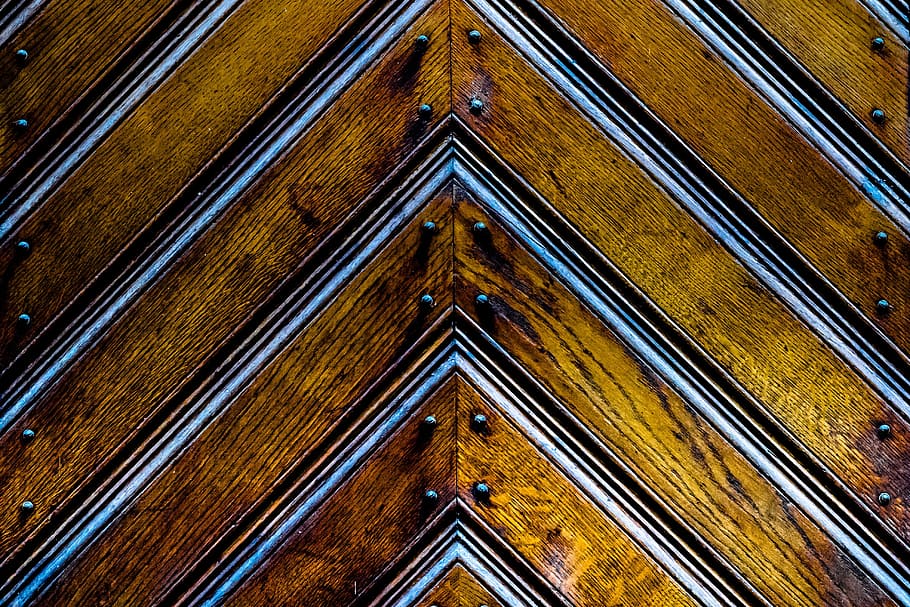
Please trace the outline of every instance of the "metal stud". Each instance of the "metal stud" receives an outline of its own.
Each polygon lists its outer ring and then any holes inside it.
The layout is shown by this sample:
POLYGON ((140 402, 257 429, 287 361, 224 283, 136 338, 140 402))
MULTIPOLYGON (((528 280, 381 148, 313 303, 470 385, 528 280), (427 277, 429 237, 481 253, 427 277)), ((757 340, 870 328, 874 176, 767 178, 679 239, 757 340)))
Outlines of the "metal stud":
POLYGON ((484 102, 480 98, 476 97, 472 97, 469 102, 469 108, 472 114, 479 115, 483 111, 484 107, 484 102))
POLYGON ((24 501, 20 507, 22 513, 27 515, 33 513, 35 506, 31 501, 24 501))
POLYGON ((27 314, 23 313, 18 316, 17 320, 17 324, 20 328, 24 329, 28 327, 31 323, 31 317, 27 314))
POLYGON ((888 492, 883 492, 878 495, 877 499, 878 503, 882 506, 887 506, 891 504, 892 500, 892 496, 888 492))
POLYGON ((439 499, 439 496, 437 492, 433 490, 427 490, 424 494, 423 498, 425 503, 429 506, 433 506, 437 504, 439 499))
POLYGON ((471 44, 478 44, 481 40, 482 36, 480 31, 473 29, 468 32, 468 39, 471 44))
POLYGON ((875 51, 880 51, 884 49, 885 43, 884 38, 880 37, 874 37, 871 43, 871 48, 875 51))
POLYGON ((422 225, 422 229, 427 233, 432 234, 437 231, 437 225, 431 221, 427 221, 422 225))
POLYGON ((425 309, 431 309, 434 305, 434 301, 433 297, 429 294, 423 294, 420 299, 420 305, 425 309))
POLYGON ((884 110, 876 108, 871 111, 870 116, 872 121, 876 124, 880 125, 884 123, 886 118, 884 110))
POLYGON ((18 61, 23 64, 27 62, 29 55, 27 49, 19 49, 15 51, 15 56, 18 61))
POLYGON ((876 428, 876 433, 879 439, 883 440, 889 438, 891 435, 892 429, 890 425, 886 423, 882 423, 876 428))
POLYGON ((423 51, 428 47, 429 41, 429 36, 421 34, 415 39, 415 44, 418 50, 423 51))
POLYGON ((423 118, 428 118, 432 116, 432 106, 428 104, 424 103, 425 104, 421 104, 418 110, 418 114, 423 118))
POLYGON ((16 243, 16 252, 22 256, 29 255, 31 247, 29 242, 23 240, 16 243))
POLYGON ((475 432, 482 433, 486 432, 488 427, 488 422, 487 417, 483 414, 478 413, 473 416, 471 422, 471 427, 475 432))
POLYGON ((23 131, 28 128, 28 121, 25 119, 18 119, 13 122, 13 126, 18 130, 23 131))
POLYGON ((481 221, 477 221, 473 226, 473 231, 478 234, 486 233, 487 227, 485 223, 481 221))
POLYGON ((476 305, 483 307, 489 305, 489 297, 485 294, 481 294, 476 295, 475 301, 476 305))
POLYGON ((425 418, 422 423, 422 426, 425 430, 430 432, 434 431, 438 424, 436 417, 431 415, 425 418))
POLYGON ((473 490, 473 494, 476 500, 480 502, 485 502, 489 501, 490 495, 490 488, 485 482, 479 482, 474 485, 473 490))
POLYGON ((31 429, 24 429, 21 436, 23 442, 27 444, 33 441, 35 437, 35 432, 31 429))
POLYGON ((889 314, 892 310, 892 305, 885 299, 881 299, 876 302, 876 310, 879 315, 885 315, 889 314))
POLYGON ((887 243, 888 239, 888 235, 885 231, 880 231, 875 234, 874 239, 875 244, 879 246, 883 246, 887 243))

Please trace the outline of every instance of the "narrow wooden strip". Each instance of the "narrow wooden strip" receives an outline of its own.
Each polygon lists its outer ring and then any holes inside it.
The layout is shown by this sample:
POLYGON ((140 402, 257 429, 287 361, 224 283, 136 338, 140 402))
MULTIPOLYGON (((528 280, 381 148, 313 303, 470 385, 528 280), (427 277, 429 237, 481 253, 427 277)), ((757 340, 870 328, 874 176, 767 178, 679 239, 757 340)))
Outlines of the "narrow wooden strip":
POLYGON ((142 34, 174 11, 181 12, 186 7, 173 0, 141 0, 134 2, 112 4, 103 0, 52 0, 5 44, 0 49, 0 170, 0 176, 4 176, 17 157, 21 154, 110 68, 120 56, 130 51, 142 34), (21 118, 28 120, 28 128, 20 133, 13 126, 13 121, 21 118), (20 48, 28 52, 28 61, 21 61, 15 54, 20 48))
POLYGON ((457 303, 597 436, 678 515, 774 605, 883 604, 884 594, 829 537, 749 464, 719 433, 663 382, 640 358, 623 344, 575 298, 483 212, 471 203, 460 203, 456 217, 457 303), (488 224, 490 235, 481 240, 470 231, 476 220, 488 224), (490 298, 485 306, 475 303, 479 292, 490 298))
MULTIPOLYGON (((143 600, 147 605, 160 601, 172 582, 192 567, 218 538, 229 532, 259 502, 275 503, 280 497, 267 497, 274 484, 293 467, 315 465, 314 454, 342 417, 354 416, 350 407, 416 340, 436 316, 450 305, 451 239, 439 233, 429 245, 421 223, 432 218, 445 231, 450 196, 440 198, 386 248, 350 286, 276 359, 268 365, 244 393, 197 439, 84 555, 77 559, 42 603, 49 605, 65 604, 74 599, 90 603, 105 601, 107 588, 115 588, 117 601, 143 600), (419 297, 429 291, 437 297, 437 312, 420 311, 419 297), (388 305, 392 292, 398 305, 388 305)), ((415 437, 425 413, 410 421, 399 446, 384 450, 379 470, 387 470, 390 460, 409 453, 412 458, 428 460, 429 470, 439 470, 445 460, 434 461, 433 450, 417 450, 415 437)), ((370 507, 399 479, 393 473, 382 485, 371 472, 347 494, 356 496, 367 483, 378 487, 359 498, 337 496, 335 509, 370 507)), ((453 417, 451 388, 430 400, 440 425, 440 444, 452 448, 453 417)), ((306 583, 319 571, 329 579, 344 581, 333 589, 349 590, 349 579, 327 566, 329 561, 313 562, 310 576, 300 578, 306 583)), ((376 534, 363 534, 351 519, 328 517, 339 524, 353 524, 352 530, 369 542, 376 534)), ((346 567, 344 556, 350 538, 336 546, 337 567, 346 567)), ((409 497, 419 510, 420 492, 409 497)), ((313 581, 310 589, 316 593, 322 585, 313 581)), ((362 590, 369 579, 358 579, 362 590)), ((333 536, 330 532, 322 541, 329 542, 333 536)), ((345 574, 355 576, 356 567, 345 574)), ((322 554, 321 548, 307 554, 322 554)))
POLYGON ((771 418, 802 442, 834 472, 905 541, 910 537, 910 522, 903 497, 910 491, 910 427, 819 339, 800 322, 666 194, 583 117, 471 12, 454 4, 455 33, 477 27, 485 38, 477 50, 454 36, 456 113, 474 130, 657 305, 728 372, 764 405, 771 418), (488 102, 484 113, 475 116, 467 108, 467 99, 479 94, 488 102), (895 429, 893 439, 883 442, 876 437, 875 428, 885 421, 895 429), (885 509, 876 502, 878 492, 886 490, 898 497, 885 509), (552 116, 561 116, 558 126, 552 116))
POLYGON ((245 606, 283 604, 322 606, 333 603, 354 601, 376 575, 422 531, 429 516, 454 499, 455 433, 454 405, 455 385, 450 382, 417 411, 401 431, 370 460, 348 483, 329 499, 324 507, 308 519, 276 555, 224 604, 245 606), (422 437, 422 421, 428 415, 436 415, 439 423, 431 438, 422 437), (437 491, 436 504, 426 501, 426 490, 437 491))
POLYGON ((626 605, 697 605, 690 597, 610 520, 592 504, 529 445, 527 439, 505 420, 497 416, 472 387, 464 383, 459 386, 458 494, 463 500, 574 604, 579 605, 621 604, 626 605), (479 413, 488 415, 493 430, 487 434, 470 430, 471 416, 479 413), (485 482, 491 491, 489 502, 476 498, 476 483, 485 482))
MULTIPOLYGON (((444 114, 448 98, 447 83, 448 52, 443 44, 429 50, 415 63, 412 39, 406 37, 374 68, 350 87, 320 121, 250 190, 183 257, 41 401, 0 438, 0 473, 7 481, 0 486, 0 547, 6 556, 15 544, 44 528, 52 514, 129 440, 180 390, 207 358, 332 231, 337 229, 358 205, 418 144, 433 122, 419 120, 415 109, 425 100, 444 114), (17 505, 26 498, 36 503, 34 517, 19 519, 17 505), (34 428, 39 438, 25 447, 18 438, 25 428, 34 428), (384 138, 372 136, 379 123, 383 126, 384 138)), ((446 13, 438 6, 415 23, 412 29, 445 40, 446 13)), ((407 307, 416 306, 414 299, 407 299, 407 307)))
POLYGON ((910 306, 903 284, 910 284, 910 266, 899 261, 910 256, 910 240, 825 157, 736 74, 662 3, 641 1, 616 5, 565 0, 547 0, 540 3, 587 46, 605 66, 771 224, 905 352, 910 352, 910 315, 900 311, 910 306), (878 315, 876 303, 881 297, 893 303, 896 314, 878 315), (879 230, 889 233, 889 247, 875 247, 874 238, 879 230))
POLYGON ((4 366, 69 304, 117 255, 170 206, 183 187, 236 133, 360 7, 364 0, 305 2, 285 6, 286 18, 276 19, 273 5, 266 0, 251 0, 231 14, 224 24, 130 115, 109 136, 40 207, 23 222, 0 251, 0 267, 5 269, 0 315, 0 365, 4 366), (19 239, 31 243, 31 253, 23 260, 14 246, 19 239), (32 318, 26 330, 17 330, 16 318, 24 312, 32 318))

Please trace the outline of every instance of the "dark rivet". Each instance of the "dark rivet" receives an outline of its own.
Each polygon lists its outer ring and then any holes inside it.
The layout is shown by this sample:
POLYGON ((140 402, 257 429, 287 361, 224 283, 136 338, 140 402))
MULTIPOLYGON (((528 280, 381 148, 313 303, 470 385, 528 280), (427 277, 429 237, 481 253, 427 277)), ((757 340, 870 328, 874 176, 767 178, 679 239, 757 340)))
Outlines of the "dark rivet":
POLYGON ((27 314, 23 313, 18 316, 17 321, 18 326, 22 328, 27 328, 31 323, 31 317, 27 314))
POLYGON ((15 53, 16 59, 21 63, 27 62, 29 55, 27 49, 18 49, 15 53))
POLYGON ((475 299, 475 303, 479 306, 485 306, 489 304, 489 297, 485 294, 478 294, 475 299))
POLYGON ((483 111, 484 107, 484 103, 480 98, 476 97, 472 97, 469 103, 469 107, 472 114, 478 115, 483 111))
POLYGON ((432 114, 432 106, 428 104, 421 104, 418 110, 419 115, 424 118, 429 118, 432 114))
POLYGON ((436 504, 439 499, 438 493, 433 490, 427 490, 424 494, 423 498, 426 504, 431 506, 436 504))
POLYGON ((423 224, 422 229, 426 232, 431 234, 437 232, 437 226, 433 221, 428 221, 423 224))
POLYGON ((876 431, 878 438, 883 440, 890 437, 892 430, 890 424, 883 423, 877 427, 876 431))
POLYGON ((487 417, 482 414, 475 414, 471 421, 471 427, 475 432, 484 433, 487 429, 487 417))
POLYGON ((23 240, 16 243, 16 249, 19 254, 23 256, 28 255, 30 251, 30 244, 26 241, 23 240))
POLYGON ((892 308, 891 304, 885 299, 881 299, 876 302, 876 308, 877 312, 881 315, 885 315, 891 312, 892 308))
POLYGON ((886 118, 884 110, 876 108, 872 110, 870 116, 873 122, 880 125, 884 123, 886 118))
POLYGON ((475 29, 468 32, 468 39, 470 43, 474 44, 478 44, 481 40, 482 36, 480 31, 475 29))
POLYGON ((473 226, 473 231, 476 233, 482 233, 486 232, 487 228, 486 224, 484 222, 478 221, 473 226))
POLYGON ((35 432, 31 429, 25 429, 22 433, 21 437, 23 442, 28 443, 35 439, 35 432))
POLYGON ((426 35, 420 35, 416 38, 415 43, 419 51, 425 50, 428 46, 429 42, 429 37, 426 35))
POLYGON ((882 506, 889 506, 892 500, 892 496, 887 492, 883 492, 878 495, 877 502, 882 506))
POLYGON ((434 431, 438 423, 436 418, 432 415, 425 418, 422 423, 423 428, 429 431, 434 431))
POLYGON ((885 45, 885 41, 884 38, 880 37, 875 37, 871 43, 871 48, 876 51, 882 51, 885 45))
POLYGON ((490 489, 488 485, 483 482, 479 482, 474 485, 473 490, 473 494, 476 500, 483 502, 488 501, 490 496, 490 489))
POLYGON ((21 511, 25 514, 29 514, 34 511, 35 505, 30 501, 25 501, 20 505, 21 511))
POLYGON ((434 300, 432 296, 428 294, 423 294, 420 299, 420 303, 423 308, 427 309, 432 308, 434 304, 434 300))
POLYGON ((885 231, 880 231, 875 234, 874 239, 875 244, 879 246, 883 246, 887 243, 888 239, 888 235, 885 231))
POLYGON ((25 119, 18 119, 13 122, 13 126, 19 130, 24 130, 28 128, 28 121, 25 119))

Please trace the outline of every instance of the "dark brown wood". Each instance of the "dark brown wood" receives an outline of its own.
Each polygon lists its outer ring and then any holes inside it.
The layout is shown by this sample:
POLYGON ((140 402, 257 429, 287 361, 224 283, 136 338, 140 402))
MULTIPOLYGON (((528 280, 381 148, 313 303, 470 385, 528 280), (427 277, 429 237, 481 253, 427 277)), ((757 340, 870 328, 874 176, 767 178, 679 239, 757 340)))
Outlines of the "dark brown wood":
POLYGON ((482 51, 454 37, 455 112, 564 216, 660 308, 767 408, 768 412, 855 491, 857 498, 875 510, 905 541, 910 535, 906 506, 900 498, 884 509, 875 502, 879 492, 890 486, 895 495, 904 495, 910 486, 908 447, 909 426, 842 360, 838 357, 661 189, 490 29, 479 24, 479 18, 460 3, 452 4, 455 29, 479 28, 485 37, 482 51), (489 111, 477 116, 468 111, 465 100, 478 93, 488 100, 489 111), (883 421, 893 425, 896 440, 883 443, 876 438, 875 426, 883 421))

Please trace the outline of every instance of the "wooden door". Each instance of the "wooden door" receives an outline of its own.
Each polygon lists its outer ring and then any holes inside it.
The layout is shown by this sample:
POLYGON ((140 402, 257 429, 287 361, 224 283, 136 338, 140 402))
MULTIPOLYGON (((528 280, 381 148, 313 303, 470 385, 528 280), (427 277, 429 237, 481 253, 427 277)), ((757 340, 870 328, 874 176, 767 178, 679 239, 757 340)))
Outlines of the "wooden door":
POLYGON ((910 605, 910 146, 908 142, 908 14, 897 0, 135 0, 6 0, 0 9, 0 394, 0 605, 321 606, 910 605))

